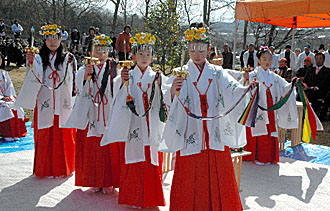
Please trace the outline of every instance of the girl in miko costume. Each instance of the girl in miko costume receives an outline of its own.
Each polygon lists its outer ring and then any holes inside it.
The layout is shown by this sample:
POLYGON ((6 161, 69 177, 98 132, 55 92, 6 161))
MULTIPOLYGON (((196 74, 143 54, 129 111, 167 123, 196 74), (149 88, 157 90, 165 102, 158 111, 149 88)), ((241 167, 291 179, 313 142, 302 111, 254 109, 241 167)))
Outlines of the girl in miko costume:
POLYGON ((119 186, 120 165, 119 158, 119 143, 115 143, 101 147, 100 142, 105 131, 112 102, 112 84, 113 78, 117 76, 116 69, 116 63, 108 59, 108 52, 112 41, 109 36, 103 34, 92 39, 96 48, 91 47, 88 53, 99 60, 99 64, 88 64, 84 67, 80 68, 76 75, 77 97, 72 113, 68 121, 67 126, 77 128, 76 145, 75 186, 91 187, 91 192, 98 192, 102 190, 104 194, 111 191, 111 187, 118 188, 119 186), (90 53, 93 49, 94 53, 90 53), (113 64, 115 68, 112 68, 113 64))
MULTIPOLYGON (((256 123, 254 128, 247 128, 247 144, 244 149, 253 153, 249 156, 243 157, 244 160, 251 160, 260 165, 269 164, 272 162, 279 162, 279 144, 278 139, 277 126, 288 129, 298 128, 298 115, 296 105, 295 94, 293 91, 287 102, 278 110, 268 111, 258 109, 257 114, 256 123)), ((257 54, 259 66, 252 72, 244 75, 245 79, 249 81, 255 80, 259 82, 259 104, 262 108, 267 109, 271 107, 289 92, 292 87, 292 83, 289 83, 284 79, 270 70, 272 62, 272 55, 268 47, 262 47, 257 54)))
POLYGON ((125 152, 122 157, 122 161, 120 181, 119 204, 127 204, 136 207, 148 207, 165 206, 165 201, 162 186, 162 153, 158 152, 157 146, 160 140, 164 125, 160 117, 160 112, 162 110, 160 82, 166 78, 160 74, 153 71, 149 65, 152 61, 152 47, 155 42, 155 37, 148 33, 138 33, 129 40, 132 44, 137 64, 133 70, 129 72, 126 67, 121 71, 121 75, 114 79, 114 102, 110 114, 107 130, 101 142, 101 145, 116 142, 125 142, 125 152))
MULTIPOLYGON (((16 93, 12 82, 10 76, 9 78, 8 72, 0 69, 0 136, 4 137, 6 141, 12 141, 16 140, 21 137, 26 136, 27 132, 25 123, 25 119, 24 112, 22 108, 14 108, 13 106, 16 99, 16 93)), ((0 51, 0 67, 2 63, 2 54, 0 51)))
POLYGON ((41 27, 40 34, 44 37, 44 42, 40 50, 40 54, 35 54, 29 51, 26 56, 28 64, 26 77, 16 103, 19 106, 29 109, 34 109, 34 119, 33 123, 34 129, 35 153, 34 162, 34 174, 39 177, 50 177, 69 176, 74 170, 75 155, 74 154, 76 129, 64 128, 64 127, 71 113, 74 100, 74 73, 76 69, 76 63, 74 58, 71 53, 63 55, 63 48, 61 44, 61 27, 55 24, 49 24, 41 27))
POLYGON ((183 69, 191 75, 185 79, 181 77, 171 77, 168 81, 173 80, 170 96, 166 95, 165 99, 172 101, 167 122, 164 131, 162 141, 159 147, 160 151, 176 152, 176 160, 170 198, 170 210, 190 211, 195 210, 243 210, 238 191, 229 147, 241 147, 245 145, 245 131, 244 126, 238 124, 237 121, 244 110, 245 103, 239 103, 235 109, 226 116, 210 121, 197 119, 187 115, 191 112, 203 117, 210 117, 215 116, 226 111, 237 102, 240 96, 247 92, 246 88, 241 85, 219 66, 212 65, 206 60, 208 43, 208 35, 207 28, 201 23, 193 23, 185 33, 185 38, 188 42, 188 48, 190 59, 183 69), (181 91, 175 96, 177 90, 181 91))

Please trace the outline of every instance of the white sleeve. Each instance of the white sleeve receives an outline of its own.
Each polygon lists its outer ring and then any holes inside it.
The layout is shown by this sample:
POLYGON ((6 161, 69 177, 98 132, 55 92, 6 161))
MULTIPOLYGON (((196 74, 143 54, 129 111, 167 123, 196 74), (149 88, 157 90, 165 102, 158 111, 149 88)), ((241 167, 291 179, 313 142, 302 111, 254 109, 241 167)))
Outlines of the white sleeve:
POLYGON ((37 95, 38 94, 41 87, 40 81, 41 83, 43 79, 43 67, 41 57, 38 55, 36 55, 33 63, 32 70, 30 68, 28 64, 27 69, 27 71, 25 80, 15 103, 15 106, 21 107, 32 110, 34 109, 36 103, 37 95))
MULTIPOLYGON (((175 96, 172 103, 171 103, 169 112, 167 122, 165 126, 161 142, 158 147, 159 151, 166 152, 175 152, 180 150, 184 148, 185 147, 185 143, 184 139, 187 125, 188 117, 183 107, 180 103, 177 96, 175 96)), ((185 80, 184 84, 181 89, 179 97, 180 97, 181 101, 185 101, 184 100, 187 96, 187 87, 186 82, 185 80)))
POLYGON ((14 99, 12 98, 16 98, 16 94, 15 89, 13 85, 12 81, 7 71, 5 72, 4 73, 4 77, 6 78, 5 91, 5 95, 10 97, 13 101, 14 99))

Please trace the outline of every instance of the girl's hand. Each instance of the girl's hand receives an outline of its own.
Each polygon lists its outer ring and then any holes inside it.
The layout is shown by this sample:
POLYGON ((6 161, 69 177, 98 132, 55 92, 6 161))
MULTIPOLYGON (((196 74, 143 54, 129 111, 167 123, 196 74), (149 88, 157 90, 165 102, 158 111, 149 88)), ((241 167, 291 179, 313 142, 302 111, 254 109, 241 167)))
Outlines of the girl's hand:
POLYGON ((253 89, 259 85, 259 82, 256 81, 256 78, 254 78, 254 80, 250 83, 251 87, 251 89, 253 89))
POLYGON ((93 65, 89 64, 86 64, 85 69, 84 81, 85 79, 86 81, 89 75, 90 77, 93 73, 94 72, 93 65))
POLYGON ((124 67, 121 72, 122 84, 126 81, 130 80, 129 79, 129 71, 127 67, 124 67))
POLYGON ((175 93, 176 95, 176 91, 180 91, 183 85, 184 79, 185 78, 180 77, 176 77, 173 81, 171 89, 171 97, 173 100, 175 93))
POLYGON ((29 64, 33 64, 34 58, 35 58, 35 54, 32 52, 27 52, 26 57, 26 59, 29 64))

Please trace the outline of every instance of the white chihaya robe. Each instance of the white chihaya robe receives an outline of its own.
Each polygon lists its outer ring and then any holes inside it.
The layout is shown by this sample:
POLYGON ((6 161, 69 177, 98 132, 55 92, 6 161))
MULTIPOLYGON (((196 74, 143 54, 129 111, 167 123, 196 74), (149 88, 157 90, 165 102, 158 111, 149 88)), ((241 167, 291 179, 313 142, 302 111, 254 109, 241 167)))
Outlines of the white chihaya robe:
POLYGON ((18 107, 14 107, 14 103, 16 99, 16 93, 12 82, 10 76, 9 78, 8 72, 0 69, 0 123, 1 122, 14 118, 14 113, 13 115, 12 109, 16 110, 18 118, 24 120, 24 112, 22 108, 18 107), (1 99, 5 97, 9 97, 13 101, 11 102, 6 102, 2 100, 1 99))
MULTIPOLYGON (((176 96, 175 96, 171 105, 167 122, 159 148, 160 151, 169 152, 180 151, 181 156, 196 154, 201 152, 202 148, 203 121, 192 118, 187 115, 183 107, 176 96)), ((243 94, 246 88, 239 84, 236 80, 220 67, 211 64, 206 61, 204 69, 197 84, 197 87, 201 94, 204 94, 209 86, 207 93, 207 102, 209 106, 207 116, 214 116, 220 113, 224 113, 233 105, 237 102, 239 97, 243 94)), ((245 127, 238 123, 239 118, 243 112, 247 102, 247 96, 232 112, 225 117, 207 122, 207 126, 209 134, 209 143, 210 149, 217 150, 224 150, 224 146, 237 147, 241 147, 246 144, 245 131, 245 127)), ((183 68, 189 71, 190 75, 184 83, 181 89, 179 97, 185 106, 189 108, 191 112, 201 116, 201 109, 199 93, 193 83, 197 81, 200 72, 191 59, 183 68)), ((164 98, 169 100, 169 97, 164 98)), ((172 79, 171 77, 168 81, 172 79)))
MULTIPOLYGON (((121 87, 122 80, 120 75, 114 79, 114 98, 108 124, 107 129, 101 141, 101 146, 111 143, 118 142, 125 142, 125 159, 127 164, 145 161, 145 146, 150 146, 151 164, 158 166, 158 151, 157 147, 160 141, 164 126, 164 123, 160 121, 159 115, 160 105, 160 94, 157 81, 155 85, 155 93, 151 108, 149 112, 149 120, 150 134, 148 137, 148 129, 146 117, 138 117, 132 113, 126 104, 126 99, 128 95, 125 84, 121 87)), ((143 101, 143 94, 142 90, 148 94, 148 98, 150 101, 150 97, 152 88, 152 83, 156 74, 149 66, 145 71, 143 75, 137 65, 133 70, 130 71, 129 87, 129 91, 135 102, 136 110, 138 114, 144 114, 145 112, 143 101), (141 87, 137 85, 141 83, 141 87)), ((162 76, 163 83, 166 83, 166 77, 162 76)))
MULTIPOLYGON (((271 86, 270 89, 272 96, 274 104, 278 102, 291 88, 292 84, 287 82, 280 76, 273 72, 269 71, 269 69, 265 71, 260 65, 254 71, 249 74, 249 80, 252 81, 255 77, 259 84, 259 105, 263 107, 263 108, 267 108, 267 98, 266 94, 267 86, 271 86), (265 84, 264 86, 263 81, 265 84)), ((293 91, 291 95, 286 103, 279 109, 275 111, 275 122, 279 127, 289 129, 298 128, 298 116, 296 104, 296 97, 293 91)), ((255 128, 252 128, 252 136, 266 135, 268 134, 266 126, 269 122, 267 111, 263 111, 259 108, 258 108, 255 128)), ((278 137, 277 132, 273 132, 270 136, 278 137)))
POLYGON ((75 103, 71 114, 67 123, 66 127, 71 128, 75 128, 83 130, 89 125, 87 137, 95 136, 100 137, 104 134, 110 111, 110 107, 112 103, 112 98, 110 84, 110 74, 108 77, 108 81, 107 85, 102 101, 98 106, 93 103, 101 102, 100 97, 99 90, 101 87, 103 76, 105 71, 106 63, 103 64, 105 65, 101 66, 94 65, 94 68, 96 76, 95 81, 97 81, 97 84, 92 81, 92 79, 89 83, 87 79, 84 85, 84 81, 85 67, 80 68, 76 75, 76 81, 77 95, 75 103), (89 91, 89 86, 91 88, 92 97, 89 92, 89 91), (94 101, 95 102, 91 101, 93 96, 94 101))
POLYGON ((34 73, 27 67, 26 77, 16 102, 15 105, 28 109, 33 110, 37 102, 38 114, 38 129, 48 128, 53 126, 54 118, 54 114, 59 115, 59 127, 63 129, 71 113, 75 98, 72 97, 73 81, 73 68, 76 69, 76 61, 72 64, 68 64, 69 53, 65 58, 63 63, 59 65, 57 72, 54 64, 57 55, 49 54, 50 64, 45 71, 43 70, 42 59, 37 53, 32 66, 34 73), (67 74, 63 84, 56 90, 47 88, 47 87, 40 84, 35 75, 45 84, 51 88, 56 87, 59 83, 63 81, 65 75, 67 64, 68 66, 67 74))

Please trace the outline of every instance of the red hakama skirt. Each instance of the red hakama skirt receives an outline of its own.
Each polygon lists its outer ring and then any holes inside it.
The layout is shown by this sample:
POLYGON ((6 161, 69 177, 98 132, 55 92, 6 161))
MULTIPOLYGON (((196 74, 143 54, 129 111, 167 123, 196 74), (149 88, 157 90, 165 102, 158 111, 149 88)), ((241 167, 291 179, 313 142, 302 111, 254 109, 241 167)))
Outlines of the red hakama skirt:
POLYGON ((38 118, 37 109, 35 109, 34 116, 34 135, 35 147, 34 168, 33 172, 36 176, 40 177, 59 176, 67 176, 71 175, 74 170, 75 162, 75 145, 76 129, 66 128, 59 128, 59 116, 54 114, 54 124, 52 127, 38 130, 38 118))
MULTIPOLYGON (((257 161, 262 163, 275 162, 279 162, 279 143, 278 138, 274 137, 271 136, 271 133, 276 131, 275 119, 275 115, 274 111, 267 111, 268 116, 269 120, 269 124, 266 125, 268 134, 254 137, 252 137, 251 128, 246 127, 246 131, 247 145, 243 148, 247 151, 252 152, 252 154, 248 156, 243 157, 243 160, 248 160, 257 161)), ((267 101, 267 107, 269 108, 274 105, 273 104, 272 96, 269 88, 268 87, 266 91, 267 101)))
POLYGON ((210 210, 237 211, 241 211, 242 207, 237 185, 229 148, 227 146, 224 151, 212 150, 208 149, 198 154, 186 156, 180 156, 180 152, 177 152, 176 162, 175 167, 171 190, 170 201, 170 210, 175 211, 179 210, 184 211, 210 210))
POLYGON ((17 111, 13 109, 11 111, 13 112, 14 116, 14 117, 5 121, 1 122, 0 123, 0 135, 6 138, 19 138, 23 137, 27 135, 27 131, 25 123, 26 121, 24 118, 23 120, 18 118, 17 111))
POLYGON ((100 144, 102 137, 87 137, 88 127, 84 130, 77 130, 76 143, 76 161, 75 168, 76 166, 75 179, 75 185, 85 187, 96 187, 100 188, 107 187, 119 188, 120 170, 120 153, 123 152, 121 148, 123 143, 114 143, 101 147, 100 144))
MULTIPOLYGON (((252 162, 257 161, 262 163, 275 162, 279 162, 279 143, 278 138, 272 137, 271 137, 269 132, 268 135, 265 135, 253 137, 252 138, 251 132, 251 128, 247 127, 246 130, 247 145, 243 147, 245 151, 248 151, 252 153, 252 154, 248 156, 243 156, 243 160, 249 161, 247 160, 254 161, 252 162)), ((267 125, 267 128, 269 128, 269 125, 267 125)))
POLYGON ((151 165, 150 151, 150 147, 145 145, 145 155, 146 161, 130 164, 125 164, 125 156, 121 156, 122 168, 121 166, 120 187, 118 204, 127 204, 132 206, 143 207, 148 207, 165 206, 165 201, 162 184, 162 169, 163 153, 159 152, 158 154, 159 162, 159 166, 151 165))

